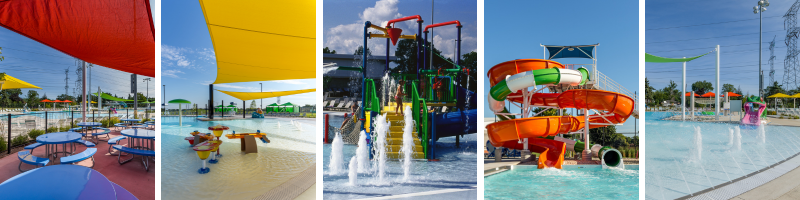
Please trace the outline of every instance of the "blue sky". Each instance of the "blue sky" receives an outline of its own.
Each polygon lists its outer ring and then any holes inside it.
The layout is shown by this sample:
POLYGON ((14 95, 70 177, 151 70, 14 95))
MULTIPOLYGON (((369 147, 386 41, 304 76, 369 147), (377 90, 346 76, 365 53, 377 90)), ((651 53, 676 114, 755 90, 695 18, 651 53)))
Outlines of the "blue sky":
MULTIPOLYGON (((337 1, 329 0, 324 2, 324 46, 336 50, 338 54, 352 54, 358 46, 363 45, 363 29, 365 20, 374 24, 385 25, 386 21, 407 16, 420 15, 424 21, 423 28, 431 23, 431 0, 410 0, 401 2, 397 0, 383 0, 379 1, 369 0, 341 0, 337 1)), ((462 44, 461 53, 465 54, 477 50, 477 1, 438 0, 434 2, 434 23, 438 23, 456 20, 460 21, 462 25, 462 44)), ((433 35, 428 35, 428 40, 433 42, 437 49, 442 50, 442 55, 451 59, 455 52, 454 41, 457 37, 457 29, 453 25, 433 29, 433 35)), ((403 29, 403 34, 416 34, 418 28, 414 19, 403 23, 397 23, 396 27, 403 29)), ((370 40, 368 47, 374 51, 374 55, 385 55, 386 48, 385 41, 370 40)), ((390 48, 390 55, 394 55, 395 46, 390 48)))
MULTIPOLYGON (((209 98, 208 85, 216 80, 216 62, 212 43, 199 2, 195 0, 178 0, 174 1, 162 1, 162 45, 162 61, 161 76, 162 84, 166 85, 166 101, 179 98, 186 99, 196 104, 200 107, 204 107, 209 98)), ((315 88, 315 79, 293 80, 223 84, 214 85, 215 89, 230 91, 247 92, 257 92, 262 91, 259 83, 263 83, 263 91, 282 91, 315 88)), ((289 102, 300 105, 315 104, 316 92, 281 97, 281 103, 289 102)), ((241 107, 241 101, 223 93, 214 91, 215 106, 219 104, 221 99, 227 103, 233 101, 241 107)), ((275 103, 277 98, 262 99, 264 105, 275 103)), ((166 106, 170 108, 177 108, 178 104, 166 106)), ((256 105, 261 105, 261 101, 256 99, 256 105)), ((252 103, 248 100, 247 107, 252 103)))
MULTIPOLYGON (((484 76, 492 66, 509 60, 529 58, 543 59, 543 50, 540 44, 551 45, 579 45, 600 43, 597 54, 598 70, 631 91, 638 91, 638 5, 634 3, 623 3, 600 1, 494 1, 485 3, 484 49, 486 53, 484 59, 484 76)), ((565 64, 580 64, 591 63, 590 59, 559 59, 555 61, 565 64)), ((633 122, 632 118, 622 127, 618 127, 618 132, 633 132, 633 122)), ((494 117, 487 105, 484 110, 484 117, 494 117)), ((484 91, 488 92, 490 88, 488 78, 484 78, 484 91)))
MULTIPOLYGON (((75 58, 26 37, 4 28, 0 28, 0 46, 2 50, 1 56, 5 57, 4 61, 0 61, 0 71, 42 88, 43 89, 35 89, 39 94, 40 99, 45 93, 50 100, 54 99, 59 95, 65 93, 65 78, 69 78, 69 87, 68 94, 72 96, 80 95, 80 91, 75 91, 76 86, 75 82, 80 76, 75 73, 79 65, 75 58), (69 74, 64 73, 68 68, 69 74)), ((97 92, 98 85, 105 92, 127 97, 130 93, 130 73, 118 71, 100 66, 96 66, 91 69, 91 76, 87 73, 87 80, 91 80, 91 93, 97 92)), ((147 95, 147 82, 141 82, 146 76, 138 76, 139 82, 137 90, 147 95)), ((149 82, 149 97, 155 97, 155 79, 151 78, 149 82)), ((30 89, 23 89, 23 99, 30 89)), ((151 10, 155 8, 153 5, 154 1, 151 1, 151 10)))
MULTIPOLYGON (((679 0, 677 1, 651 1, 646 4, 646 52, 663 57, 692 57, 712 51, 716 45, 721 45, 720 66, 720 84, 728 83, 740 88, 744 94, 758 94, 758 15, 752 12, 757 1, 695 1, 679 0)), ((769 42, 775 38, 775 80, 780 83, 783 79, 783 62, 786 52, 784 21, 783 16, 794 1, 771 0, 767 11, 763 13, 763 37, 762 70, 764 70, 765 88, 769 84, 769 73, 770 67, 767 61, 770 57, 769 42)), ((682 63, 647 63, 645 73, 651 85, 657 89, 663 88, 673 79, 680 89, 682 63)), ((687 90, 691 90, 691 83, 704 80, 715 83, 715 58, 712 54, 687 63, 687 90)))

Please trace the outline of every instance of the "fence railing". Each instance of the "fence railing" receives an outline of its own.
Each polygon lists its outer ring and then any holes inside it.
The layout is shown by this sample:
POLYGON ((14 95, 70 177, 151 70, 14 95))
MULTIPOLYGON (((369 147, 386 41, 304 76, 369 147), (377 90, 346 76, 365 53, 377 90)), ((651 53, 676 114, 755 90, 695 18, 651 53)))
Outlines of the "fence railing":
POLYGON ((634 102, 634 110, 638 112, 638 103, 639 99, 637 93, 632 92, 599 71, 596 71, 595 76, 596 78, 594 84, 599 88, 603 90, 615 92, 623 94, 633 98, 634 102))
MULTIPOLYGON (((0 114, 0 152, 11 153, 11 149, 24 146, 34 142, 36 138, 40 135, 53 132, 65 132, 72 128, 78 127, 76 124, 83 121, 81 111, 32 111, 34 112, 14 113, 8 113, 0 114)), ((116 113, 108 110, 94 110, 87 111, 86 116, 86 122, 102 122, 101 127, 114 127, 114 123, 119 123, 119 119, 128 118, 149 119, 154 117, 153 110, 140 110, 137 113, 132 110, 116 110, 116 113)))

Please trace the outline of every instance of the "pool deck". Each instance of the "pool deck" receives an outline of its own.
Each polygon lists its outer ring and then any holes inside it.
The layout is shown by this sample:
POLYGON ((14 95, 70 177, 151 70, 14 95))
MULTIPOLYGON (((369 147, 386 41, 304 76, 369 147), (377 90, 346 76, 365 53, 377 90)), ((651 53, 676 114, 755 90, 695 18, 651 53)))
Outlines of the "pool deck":
POLYGON ((778 178, 740 195, 732 199, 742 200, 771 199, 800 199, 800 181, 796 181, 800 179, 800 168, 796 168, 778 178))
MULTIPOLYGON (((130 192, 139 199, 155 199, 155 174, 160 173, 159 164, 152 161, 150 162, 151 168, 149 171, 145 171, 139 157, 123 165, 118 164, 117 156, 107 155, 109 145, 104 141, 100 141, 95 147, 98 151, 94 156, 95 164, 93 169, 98 171, 111 181, 121 186, 130 192)), ((14 152, 13 154, 0 159, 0 182, 22 173, 17 169, 20 162, 14 152)), ((41 156, 45 154, 45 147, 40 147, 33 150, 32 155, 41 156)), ((117 137, 122 135, 117 130, 111 129, 110 137, 117 137)), ((91 158, 78 163, 80 165, 91 166, 91 158)), ((83 152, 87 147, 80 145, 76 145, 76 152, 83 152)), ((32 169, 32 165, 23 164, 22 168, 25 170, 32 169)), ((102 135, 101 139, 106 139, 102 135)), ((37 187, 33 185, 30 187, 37 187)))

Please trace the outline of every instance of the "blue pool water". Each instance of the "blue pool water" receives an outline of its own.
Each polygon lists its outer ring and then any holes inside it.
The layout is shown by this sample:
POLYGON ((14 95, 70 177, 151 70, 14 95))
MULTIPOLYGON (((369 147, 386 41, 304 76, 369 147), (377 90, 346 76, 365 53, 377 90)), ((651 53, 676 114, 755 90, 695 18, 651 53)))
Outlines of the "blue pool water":
POLYGON ((196 120, 192 117, 183 117, 183 126, 178 126, 178 117, 161 117, 161 149, 162 199, 251 199, 268 191, 294 177, 311 166, 315 166, 316 153, 315 120, 300 120, 302 131, 291 124, 291 119, 280 119, 272 118, 206 122, 196 120), (260 130, 267 133, 271 143, 266 144, 257 139, 258 153, 243 154, 240 150, 240 140, 221 137, 222 143, 220 151, 223 156, 217 164, 207 164, 211 171, 207 174, 198 174, 197 170, 202 166, 201 161, 184 138, 190 136, 191 131, 211 132, 206 128, 220 124, 230 128, 225 134, 235 131, 239 133, 253 132, 260 130))
MULTIPOLYGON (((349 185, 349 177, 347 173, 337 174, 329 174, 328 165, 330 160, 331 144, 323 144, 323 178, 324 184, 323 199, 353 199, 368 198, 449 189, 475 189, 477 185, 477 156, 476 152, 477 140, 476 134, 470 134, 460 139, 460 148, 455 148, 455 137, 440 138, 437 144, 437 158, 441 160, 437 162, 419 161, 413 161, 411 171, 410 180, 403 181, 403 170, 398 160, 390 160, 386 162, 387 181, 379 182, 376 173, 364 173, 358 174, 357 185, 349 185)), ((357 146, 345 144, 343 150, 343 156, 346 165, 355 154, 357 146)), ((475 192, 477 198, 477 190, 470 190, 467 192, 475 192)), ((371 169, 375 169, 374 162, 371 169)))
POLYGON ((647 112, 645 124, 647 128, 646 143, 646 199, 673 199, 689 195, 741 177, 774 164, 800 152, 800 127, 776 126, 768 125, 764 126, 763 132, 758 129, 752 130, 740 129, 738 136, 734 133, 739 124, 689 122, 658 120, 658 116, 668 116, 662 112, 647 112))
POLYGON ((489 176, 484 179, 484 199, 611 199, 639 199, 639 174, 638 165, 626 165, 624 169, 603 169, 598 165, 565 165, 561 170, 552 168, 544 169, 537 169, 537 166, 515 166, 512 170, 489 176))

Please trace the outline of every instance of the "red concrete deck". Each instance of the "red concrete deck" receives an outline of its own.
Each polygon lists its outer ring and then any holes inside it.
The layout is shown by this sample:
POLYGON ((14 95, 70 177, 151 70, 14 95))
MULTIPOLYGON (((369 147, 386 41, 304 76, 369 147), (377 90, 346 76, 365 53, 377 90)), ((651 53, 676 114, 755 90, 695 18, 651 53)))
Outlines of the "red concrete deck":
MULTIPOLYGON (((151 160, 150 165, 150 171, 145 171, 139 156, 127 163, 120 165, 117 160, 117 156, 110 156, 108 150, 109 145, 104 141, 100 141, 95 147, 98 151, 94 156, 95 164, 94 169, 100 172, 111 181, 121 186, 130 192, 138 198, 144 200, 155 199, 155 182, 156 166, 155 162, 151 160)), ((0 183, 21 173, 17 168, 20 162, 15 153, 11 153, 13 154, 0 159, 0 183)), ((36 148, 33 152, 33 155, 44 158, 45 150, 44 146, 36 148)), ((84 151, 87 148, 82 145, 76 145, 76 153, 84 151)), ((117 131, 113 129, 109 136, 113 138, 122 135, 117 131)), ((33 169, 32 165, 22 164, 22 170, 33 169)), ((91 159, 79 163, 82 165, 91 166, 91 159)), ((127 140, 121 140, 120 143, 127 144, 127 140)), ((106 140, 105 136, 100 136, 100 140, 106 140)), ((53 162, 59 162, 51 160, 51 166, 53 162)), ((35 185, 30 186, 35 188, 35 185)))

